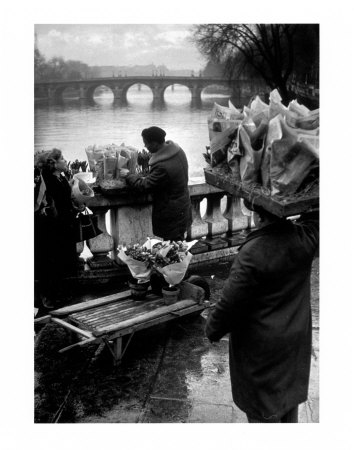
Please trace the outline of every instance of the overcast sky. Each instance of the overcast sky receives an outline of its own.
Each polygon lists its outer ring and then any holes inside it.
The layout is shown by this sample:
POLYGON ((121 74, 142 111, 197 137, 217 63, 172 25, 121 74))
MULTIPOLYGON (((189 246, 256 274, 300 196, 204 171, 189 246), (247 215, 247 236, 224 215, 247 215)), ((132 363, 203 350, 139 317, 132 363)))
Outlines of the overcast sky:
POLYGON ((152 25, 134 24, 107 25, 101 24, 92 25, 50 24, 42 25, 35 25, 38 47, 41 53, 47 58, 59 56, 65 59, 79 60, 89 65, 144 65, 153 63, 157 65, 164 65, 171 69, 187 69, 198 70, 204 67, 206 61, 188 39, 192 25, 188 24, 173 25, 151 24, 152 25))

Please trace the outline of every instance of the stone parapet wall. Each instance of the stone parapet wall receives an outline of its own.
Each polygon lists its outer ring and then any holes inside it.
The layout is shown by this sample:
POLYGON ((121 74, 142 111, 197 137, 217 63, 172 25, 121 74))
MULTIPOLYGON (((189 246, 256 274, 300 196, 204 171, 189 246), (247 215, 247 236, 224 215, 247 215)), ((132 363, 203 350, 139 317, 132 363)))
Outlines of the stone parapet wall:
MULTIPOLYGON (((117 249, 119 245, 127 245, 135 243, 144 243, 148 237, 153 237, 151 221, 151 197, 147 195, 134 195, 130 193, 115 194, 110 194, 97 193, 94 198, 90 199, 87 203, 88 208, 98 215, 99 227, 103 230, 102 234, 86 242, 87 246, 92 254, 83 266, 82 278, 88 280, 99 277, 113 278, 119 272, 126 272, 125 268, 117 257, 117 249)), ((189 186, 193 212, 193 223, 187 231, 187 240, 199 240, 190 251, 194 254, 191 264, 196 265, 215 260, 232 257, 251 229, 253 224, 251 217, 243 215, 240 200, 211 185, 203 183, 189 186)), ((77 245, 79 259, 84 247, 83 242, 77 245)))

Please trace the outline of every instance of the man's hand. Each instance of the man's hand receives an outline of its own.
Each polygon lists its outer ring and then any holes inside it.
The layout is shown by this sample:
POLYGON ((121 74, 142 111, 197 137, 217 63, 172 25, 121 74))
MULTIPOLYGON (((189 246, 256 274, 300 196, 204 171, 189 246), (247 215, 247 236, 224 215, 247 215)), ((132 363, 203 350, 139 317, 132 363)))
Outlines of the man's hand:
POLYGON ((129 170, 127 169, 123 169, 125 168, 121 169, 120 168, 119 174, 121 178, 126 178, 129 174, 129 170))

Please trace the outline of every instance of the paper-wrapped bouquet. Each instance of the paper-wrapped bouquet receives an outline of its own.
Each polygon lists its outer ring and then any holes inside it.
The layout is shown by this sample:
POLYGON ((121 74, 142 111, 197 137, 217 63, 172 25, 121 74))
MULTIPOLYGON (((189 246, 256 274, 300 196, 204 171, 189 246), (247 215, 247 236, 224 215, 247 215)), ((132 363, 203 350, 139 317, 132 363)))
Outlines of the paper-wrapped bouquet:
POLYGON ((173 241, 163 241, 156 239, 149 239, 142 245, 136 244, 123 248, 119 248, 118 258, 125 263, 126 263, 133 277, 138 280, 138 284, 149 280, 152 272, 156 271, 162 274, 166 282, 171 286, 177 285, 182 281, 184 277, 192 257, 192 255, 189 251, 192 246, 198 241, 195 240, 190 242, 182 241, 175 242, 173 241))
POLYGON ((270 93, 269 104, 263 102, 258 95, 252 100, 248 106, 244 106, 242 113, 231 105, 225 107, 215 104, 209 116, 208 123, 210 141, 209 154, 205 155, 212 168, 222 164, 227 165, 235 180, 245 187, 261 186, 264 192, 269 192, 271 196, 289 196, 301 191, 311 182, 314 187, 318 179, 319 157, 319 108, 312 111, 295 100, 291 101, 287 107, 283 105, 281 97, 276 89, 270 93), (215 128, 215 124, 220 124, 219 129, 215 128))
POLYGON ((111 189, 124 188, 126 184, 125 180, 120 177, 120 169, 128 169, 130 173, 134 174, 137 172, 138 156, 138 150, 133 147, 125 145, 123 142, 121 145, 112 144, 100 146, 93 145, 88 147, 85 149, 89 164, 90 170, 94 173, 97 178, 97 182, 102 188, 107 190, 111 189))
POLYGON ((95 181, 92 177, 92 172, 80 172, 73 175, 72 195, 75 200, 79 205, 84 204, 91 198, 94 197, 94 192, 90 185, 95 181))

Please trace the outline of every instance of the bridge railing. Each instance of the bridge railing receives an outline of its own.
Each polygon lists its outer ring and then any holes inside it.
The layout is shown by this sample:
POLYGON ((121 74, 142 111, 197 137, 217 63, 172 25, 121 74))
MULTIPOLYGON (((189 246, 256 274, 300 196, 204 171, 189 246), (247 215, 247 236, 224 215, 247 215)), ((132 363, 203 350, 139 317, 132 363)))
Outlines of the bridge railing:
MULTIPOLYGON (((192 263, 196 264, 205 261, 231 256, 236 253, 237 246, 242 242, 250 229, 254 224, 250 217, 242 213, 240 199, 234 197, 215 187, 204 183, 189 186, 190 195, 192 204, 192 223, 187 232, 187 240, 199 240, 192 249, 193 256, 192 263)), ((97 214, 99 227, 103 230, 102 234, 86 242, 88 248, 93 255, 87 258, 85 271, 87 276, 94 271, 111 271, 115 272, 121 263, 117 257, 117 249, 119 245, 127 245, 135 243, 144 243, 147 237, 153 237, 151 221, 151 197, 147 195, 105 195, 98 193, 87 204, 88 208, 97 214)), ((79 258, 84 250, 84 243, 78 243, 77 248, 79 258)))

